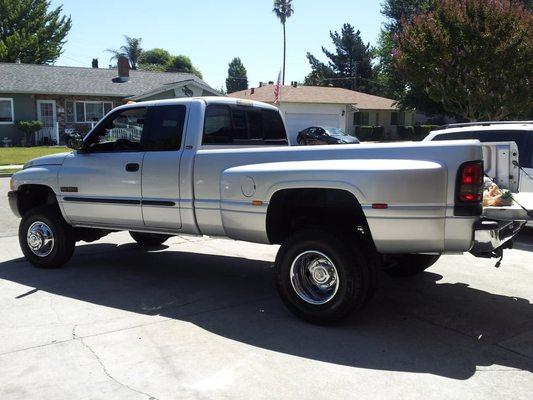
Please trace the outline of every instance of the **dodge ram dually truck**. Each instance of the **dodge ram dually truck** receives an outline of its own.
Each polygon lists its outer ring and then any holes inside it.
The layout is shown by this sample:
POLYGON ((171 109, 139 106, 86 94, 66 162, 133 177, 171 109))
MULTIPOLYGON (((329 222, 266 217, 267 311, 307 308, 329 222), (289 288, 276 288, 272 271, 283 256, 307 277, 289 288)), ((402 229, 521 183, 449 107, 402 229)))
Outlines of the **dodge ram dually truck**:
POLYGON ((59 267, 72 257, 76 241, 94 241, 113 231, 128 231, 141 246, 159 245, 173 235, 184 234, 217 236, 265 244, 281 244, 274 264, 278 291, 287 307, 300 318, 317 323, 328 323, 339 319, 367 303, 375 290, 380 269, 395 276, 411 276, 431 266, 441 254, 471 252, 477 256, 496 257, 526 221, 520 219, 488 219, 482 215, 483 153, 481 144, 477 140, 415 143, 340 145, 302 147, 289 145, 282 116, 277 108, 263 103, 216 97, 179 99, 144 102, 117 107, 102 119, 84 138, 69 140, 73 152, 42 157, 30 161, 12 177, 9 198, 13 212, 21 217, 19 242, 26 259, 37 267, 59 267))

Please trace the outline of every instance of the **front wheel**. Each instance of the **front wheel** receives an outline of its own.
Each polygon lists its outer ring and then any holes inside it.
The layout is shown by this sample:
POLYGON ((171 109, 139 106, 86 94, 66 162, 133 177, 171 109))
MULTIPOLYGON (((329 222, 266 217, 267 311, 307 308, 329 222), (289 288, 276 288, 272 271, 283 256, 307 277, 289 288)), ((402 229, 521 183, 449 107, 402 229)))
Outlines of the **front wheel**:
POLYGON ((75 246, 75 241, 73 231, 60 214, 54 207, 44 206, 31 210, 23 216, 19 226, 19 242, 24 255, 27 260, 36 267, 45 268, 53 268, 62 266, 69 261, 73 254, 75 246))
POLYGON ((418 274, 424 271, 435 263, 440 257, 440 255, 410 254, 390 256, 384 263, 383 271, 390 276, 399 277, 410 277, 418 274))
POLYGON ((130 235, 136 242, 142 246, 157 246, 162 244, 172 236, 167 235, 151 233, 145 233, 129 231, 130 235))
POLYGON ((282 245, 277 255, 275 265, 277 289, 283 301, 290 311, 299 317, 311 323, 324 324, 335 322, 343 318, 363 305, 365 301, 369 287, 369 273, 366 259, 354 243, 325 231, 317 230, 304 230, 294 234, 282 245))

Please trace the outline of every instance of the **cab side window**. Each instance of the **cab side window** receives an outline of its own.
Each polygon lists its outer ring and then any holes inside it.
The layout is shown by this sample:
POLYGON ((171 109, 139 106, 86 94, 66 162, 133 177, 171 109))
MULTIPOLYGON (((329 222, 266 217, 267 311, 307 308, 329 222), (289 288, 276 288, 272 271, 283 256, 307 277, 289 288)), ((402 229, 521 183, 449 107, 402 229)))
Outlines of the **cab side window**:
POLYGON ((142 149, 146 151, 170 151, 180 149, 185 121, 186 107, 183 105, 170 105, 168 106, 162 106, 150 107, 148 110, 148 122, 147 127, 143 132, 141 142, 142 149))
POLYGON ((233 137, 233 130, 231 116, 229 107, 217 105, 207 106, 205 114, 204 128, 203 133, 203 144, 219 144, 232 143, 233 137))
POLYGON ((224 144, 237 145, 287 145, 285 130, 281 117, 277 111, 253 107, 242 106, 236 105, 210 105, 206 108, 202 145, 220 145, 224 144))
POLYGON ((120 111, 111 115, 98 126, 91 134, 86 144, 87 150, 93 152, 141 151, 141 138, 145 129, 147 112, 146 107, 142 107, 120 111))

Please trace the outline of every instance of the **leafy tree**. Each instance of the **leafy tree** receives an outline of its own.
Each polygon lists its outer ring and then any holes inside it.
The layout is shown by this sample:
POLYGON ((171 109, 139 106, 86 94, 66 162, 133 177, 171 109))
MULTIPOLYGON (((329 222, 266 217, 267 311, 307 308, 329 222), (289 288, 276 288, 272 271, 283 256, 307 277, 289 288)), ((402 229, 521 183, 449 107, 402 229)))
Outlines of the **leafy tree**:
POLYGON ((121 46, 119 50, 107 49, 106 51, 113 54, 111 60, 117 59, 121 56, 125 57, 129 60, 131 68, 134 70, 137 69, 138 62, 141 55, 143 51, 141 47, 142 38, 135 38, 124 35, 126 43, 125 45, 121 46))
POLYGON ((228 78, 226 79, 226 83, 227 93, 231 93, 247 89, 248 87, 248 83, 247 72, 240 58, 236 57, 229 63, 228 67, 228 78))
POLYGON ((158 48, 147 50, 142 52, 138 60, 139 64, 139 69, 143 70, 160 71, 164 71, 171 61, 172 57, 170 53, 164 49, 158 48))
POLYGON ((321 49, 328 59, 328 64, 323 63, 310 53, 307 53, 307 57, 313 71, 306 77, 305 82, 308 85, 326 86, 331 85, 370 93, 374 91, 372 80, 373 76, 372 66, 371 62, 372 58, 372 51, 369 44, 365 44, 361 38, 360 31, 356 31, 352 25, 348 24, 344 24, 340 33, 336 32, 330 32, 330 36, 335 47, 335 51, 331 52, 324 47, 321 49))
POLYGON ((71 17, 61 16, 62 6, 49 10, 50 2, 46 0, 0 0, 0 62, 14 62, 18 60, 24 63, 44 64, 53 62, 59 57, 66 42, 66 37, 71 27, 71 17))
POLYGON ((283 28, 283 56, 282 79, 282 83, 284 86, 285 80, 286 53, 286 20, 292 15, 294 11, 292 7, 292 0, 274 0, 274 6, 273 11, 279 19, 282 24, 283 28))
POLYGON ((509 0, 439 0, 429 14, 414 16, 410 24, 404 25, 396 40, 396 48, 394 52, 395 65, 408 81, 425 90, 430 99, 442 105, 446 111, 469 120, 499 120, 524 115, 530 115, 533 111, 533 89, 531 85, 531 72, 533 68, 533 13, 517 2, 509 0))
POLYGON ((383 3, 382 10, 382 14, 388 18, 380 35, 378 46, 375 50, 375 55, 379 61, 375 68, 375 79, 377 83, 378 93, 383 96, 398 100, 400 106, 404 108, 415 108, 421 111, 431 114, 444 114, 445 112, 441 104, 434 102, 428 97, 423 88, 418 87, 411 82, 407 81, 397 68, 393 61, 394 43, 395 37, 400 34, 404 25, 409 25, 414 17, 428 12, 433 9, 436 0, 387 0, 383 3))
POLYGON ((180 72, 193 74, 202 79, 202 73, 197 69, 193 65, 189 57, 182 55, 179 55, 172 57, 165 70, 169 72, 180 72))
MULTIPOLYGON (((437 0, 384 0, 382 7, 382 14, 388 18, 381 32, 378 45, 374 52, 379 61, 375 68, 375 78, 379 95, 396 99, 403 108, 415 108, 429 114, 449 114, 444 109, 441 103, 433 101, 427 94, 424 89, 409 81, 398 69, 393 59, 395 37, 401 33, 404 26, 409 26, 414 17, 432 11, 435 7, 437 0)), ((523 4, 530 9, 533 7, 533 0, 514 0, 515 4, 523 4)))

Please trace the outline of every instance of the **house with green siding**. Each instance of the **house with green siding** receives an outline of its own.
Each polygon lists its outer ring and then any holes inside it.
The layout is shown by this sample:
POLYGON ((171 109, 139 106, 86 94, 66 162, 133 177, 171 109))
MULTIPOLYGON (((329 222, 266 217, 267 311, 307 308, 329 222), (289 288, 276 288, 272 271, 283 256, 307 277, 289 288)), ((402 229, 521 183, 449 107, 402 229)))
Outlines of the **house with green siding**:
POLYGON ((117 68, 91 68, 13 63, 0 63, 0 143, 5 138, 11 139, 13 144, 17 144, 22 136, 16 125, 18 120, 41 120, 43 127, 34 138, 35 144, 48 144, 63 143, 65 134, 72 133, 86 134, 94 124, 115 107, 130 101, 140 101, 182 97, 205 96, 215 96, 220 94, 196 76, 186 73, 158 72, 131 70, 126 59, 120 58, 117 68))

